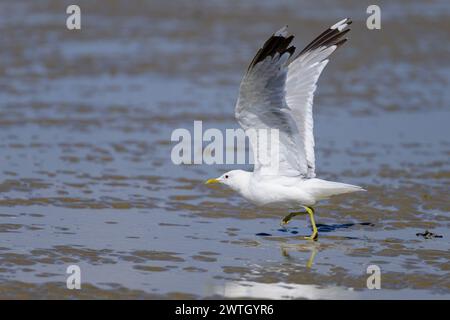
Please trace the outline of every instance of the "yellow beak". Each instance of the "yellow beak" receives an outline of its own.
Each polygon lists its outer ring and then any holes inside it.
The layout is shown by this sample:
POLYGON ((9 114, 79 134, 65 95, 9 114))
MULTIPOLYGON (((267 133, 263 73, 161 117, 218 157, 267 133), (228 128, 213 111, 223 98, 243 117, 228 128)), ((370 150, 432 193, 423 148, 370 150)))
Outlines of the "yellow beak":
POLYGON ((205 184, 213 184, 221 182, 217 179, 210 179, 206 181, 205 184))

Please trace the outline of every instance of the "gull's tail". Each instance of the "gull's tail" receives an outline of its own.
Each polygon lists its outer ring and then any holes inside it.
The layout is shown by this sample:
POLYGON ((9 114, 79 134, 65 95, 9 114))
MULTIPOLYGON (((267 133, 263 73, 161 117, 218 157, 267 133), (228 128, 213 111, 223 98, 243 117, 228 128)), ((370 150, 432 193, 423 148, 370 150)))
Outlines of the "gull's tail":
POLYGON ((314 178, 307 180, 309 185, 308 186, 308 192, 312 194, 316 200, 326 199, 332 196, 342 194, 355 192, 362 191, 367 191, 360 186, 353 185, 337 182, 328 181, 314 178))

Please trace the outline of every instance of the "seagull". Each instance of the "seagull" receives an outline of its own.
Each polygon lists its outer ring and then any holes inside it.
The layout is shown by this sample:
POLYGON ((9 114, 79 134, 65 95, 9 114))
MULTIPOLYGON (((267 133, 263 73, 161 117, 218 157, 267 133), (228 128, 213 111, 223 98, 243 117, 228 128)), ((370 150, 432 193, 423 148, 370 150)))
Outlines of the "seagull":
POLYGON ((317 202, 337 195, 366 190, 358 186, 316 178, 313 127, 313 98, 319 76, 329 61, 329 56, 348 40, 344 36, 351 30, 347 27, 353 22, 347 18, 331 26, 317 37, 300 52, 295 55, 295 47, 291 45, 294 35, 288 35, 287 25, 272 35, 259 50, 251 62, 240 84, 239 96, 235 108, 235 118, 246 133, 252 130, 275 130, 278 134, 273 152, 271 151, 263 155, 262 144, 258 142, 258 135, 248 135, 251 148, 255 159, 253 171, 232 170, 217 178, 207 180, 206 184, 220 183, 231 188, 256 206, 282 209, 290 213, 282 219, 280 224, 284 226, 296 215, 309 214, 313 234, 302 238, 309 240, 318 240, 318 232, 314 218, 314 206, 317 202))

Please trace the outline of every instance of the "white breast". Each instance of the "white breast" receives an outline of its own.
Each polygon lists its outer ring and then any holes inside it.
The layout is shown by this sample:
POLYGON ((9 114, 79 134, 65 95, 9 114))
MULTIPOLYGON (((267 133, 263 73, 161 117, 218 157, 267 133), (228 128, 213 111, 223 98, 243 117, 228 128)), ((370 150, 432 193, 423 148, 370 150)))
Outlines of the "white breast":
POLYGON ((243 197, 256 205, 261 206, 279 208, 284 208, 297 209, 304 205, 313 205, 315 202, 313 198, 302 186, 302 182, 299 178, 287 177, 255 177, 250 180, 249 187, 248 189, 241 193, 243 197))

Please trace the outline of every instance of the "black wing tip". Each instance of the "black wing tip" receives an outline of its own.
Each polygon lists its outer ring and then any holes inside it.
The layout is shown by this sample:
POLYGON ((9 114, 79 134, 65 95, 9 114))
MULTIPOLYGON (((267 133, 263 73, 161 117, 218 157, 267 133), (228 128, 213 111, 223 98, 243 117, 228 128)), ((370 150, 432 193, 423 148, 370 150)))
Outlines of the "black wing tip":
POLYGON ((351 18, 348 17, 340 21, 338 21, 344 23, 348 25, 352 24, 353 22, 351 18))
POLYGON ((287 32, 288 24, 283 27, 276 32, 264 43, 263 47, 259 50, 250 64, 247 71, 250 71, 255 65, 264 60, 268 57, 274 57, 278 53, 280 57, 284 54, 287 53, 292 56, 294 54, 296 47, 290 45, 295 36, 291 35, 287 36, 287 32))
POLYGON ((336 47, 338 48, 344 44, 344 43, 348 41, 348 38, 344 38, 335 43, 336 47))
POLYGON ((287 52, 292 56, 294 53, 296 49, 296 47, 294 46, 292 46, 288 48, 285 52, 287 52))
POLYGON ((347 25, 343 28, 346 28, 347 26, 352 24, 353 23, 352 19, 347 17, 347 18, 344 19, 340 21, 331 27, 329 28, 332 29, 334 27, 342 25, 346 24, 344 25, 347 25))
POLYGON ((318 48, 322 46, 329 47, 335 45, 339 47, 347 41, 342 41, 342 37, 346 34, 351 30, 348 26, 353 22, 350 18, 345 18, 327 29, 323 32, 305 47, 295 58, 295 59, 305 53, 318 48))
MULTIPOLYGON (((248 67, 247 72, 251 70, 255 65, 264 60, 269 56, 272 57, 277 53, 281 56, 285 53, 289 53, 289 55, 293 57, 296 47, 290 45, 295 36, 291 35, 289 37, 287 31, 288 25, 286 25, 273 34, 264 44, 263 46, 257 53, 248 67)), ((304 53, 318 48, 322 46, 329 47, 334 45, 340 47, 349 39, 341 38, 351 30, 348 26, 354 22, 349 18, 345 18, 323 32, 300 52, 294 59, 294 60, 304 53)))

